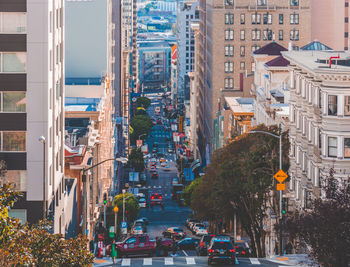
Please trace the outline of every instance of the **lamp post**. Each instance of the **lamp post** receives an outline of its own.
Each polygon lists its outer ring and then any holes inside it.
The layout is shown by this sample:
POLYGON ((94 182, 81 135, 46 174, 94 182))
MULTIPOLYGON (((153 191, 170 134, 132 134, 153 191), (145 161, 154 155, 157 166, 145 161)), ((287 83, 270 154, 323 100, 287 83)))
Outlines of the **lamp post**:
POLYGON ((115 215, 114 228, 114 233, 116 239, 117 236, 117 221, 119 208, 116 206, 115 206, 113 210, 114 210, 115 215))
MULTIPOLYGON (((269 132, 257 130, 250 131, 249 133, 257 133, 266 134, 274 137, 279 139, 279 169, 282 170, 282 138, 281 125, 279 125, 280 133, 279 135, 274 134, 269 132)), ((283 217, 282 208, 282 190, 279 190, 279 209, 280 227, 280 238, 279 236, 280 242, 280 255, 283 255, 282 235, 282 221, 283 217)))
POLYGON ((131 197, 133 196, 131 195, 125 198, 125 196, 126 190, 124 189, 122 190, 123 196, 123 215, 122 213, 123 219, 123 223, 125 220, 125 200, 126 200, 131 197))
POLYGON ((85 168, 82 170, 83 174, 82 173, 83 192, 83 225, 82 229, 83 235, 86 235, 87 219, 87 193, 86 176, 86 172, 108 161, 116 161, 120 162, 124 164, 127 163, 128 160, 129 159, 120 157, 121 158, 117 158, 107 159, 102 161, 96 164, 89 167, 90 168, 85 168))
POLYGON ((145 134, 141 134, 138 139, 139 141, 142 136, 147 136, 146 132, 145 134))
POLYGON ((39 139, 39 143, 40 141, 43 145, 43 219, 46 219, 47 208, 46 207, 46 177, 45 173, 46 165, 46 140, 44 136, 40 136, 39 139))

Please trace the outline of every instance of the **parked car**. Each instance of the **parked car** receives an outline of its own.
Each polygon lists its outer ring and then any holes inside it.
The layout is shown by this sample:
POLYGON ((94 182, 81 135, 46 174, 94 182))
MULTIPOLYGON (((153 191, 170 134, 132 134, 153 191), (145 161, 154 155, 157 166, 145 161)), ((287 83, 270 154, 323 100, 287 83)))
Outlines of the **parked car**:
POLYGON ((207 250, 211 240, 211 239, 216 236, 213 234, 206 234, 201 237, 199 244, 196 249, 197 255, 200 256, 207 256, 208 251, 207 250))
MULTIPOLYGON (((156 246, 155 240, 151 240, 148 235, 134 235, 125 239, 124 241, 116 243, 116 247, 118 252, 118 257, 122 257, 132 255, 147 255, 152 256, 155 254, 156 246)), ((161 245, 164 249, 169 250, 170 250, 172 245, 172 241, 170 240, 161 240, 161 245)))
POLYGON ((200 223, 200 221, 196 219, 187 219, 185 225, 186 223, 186 226, 190 229, 191 229, 191 225, 194 223, 200 223))
POLYGON ((142 228, 143 233, 146 233, 147 232, 147 228, 146 224, 142 221, 138 220, 137 219, 134 223, 132 228, 135 228, 137 226, 143 227, 142 228))
POLYGON ((231 264, 235 264, 235 259, 236 255, 235 250, 232 244, 231 240, 230 240, 226 238, 214 237, 212 239, 208 248, 208 265, 210 265, 214 262, 227 262, 231 264))
POLYGON ((177 239, 181 239, 185 237, 186 236, 186 232, 184 232, 181 228, 175 227, 171 227, 169 228, 162 233, 164 237, 172 238, 175 237, 177 239))
POLYGON ((195 231, 195 235, 200 236, 207 234, 208 234, 208 232, 206 228, 204 227, 197 227, 195 231))
POLYGON ((194 233, 196 233, 197 229, 201 227, 201 228, 205 228, 205 225, 202 223, 194 223, 196 224, 192 224, 191 231, 194 233))
POLYGON ((147 206, 147 202, 145 198, 140 198, 139 200, 139 204, 140 208, 146 208, 147 206))
POLYGON ((178 178, 173 178, 172 183, 172 185, 176 184, 180 183, 179 182, 178 178))
POLYGON ((191 238, 185 238, 177 242, 177 247, 180 249, 195 250, 197 246, 199 243, 199 239, 191 238))
POLYGON ((164 171, 170 171, 170 167, 171 166, 167 165, 164 167, 164 171))

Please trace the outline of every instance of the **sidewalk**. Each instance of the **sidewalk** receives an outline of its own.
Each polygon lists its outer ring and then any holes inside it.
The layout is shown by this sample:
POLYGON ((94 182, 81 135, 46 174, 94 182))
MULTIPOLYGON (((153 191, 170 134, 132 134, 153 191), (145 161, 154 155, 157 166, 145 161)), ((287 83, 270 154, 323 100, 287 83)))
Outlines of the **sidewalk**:
POLYGON ((289 255, 281 256, 275 256, 267 257, 266 260, 270 261, 275 263, 288 265, 293 266, 304 267, 308 267, 312 266, 313 267, 320 266, 314 262, 309 258, 307 254, 287 254, 289 255))
MULTIPOLYGON (((113 263, 112 259, 110 258, 112 257, 105 257, 101 258, 95 258, 93 266, 99 267, 108 266, 112 265, 113 263)), ((116 265, 117 263, 120 264, 121 260, 122 259, 116 259, 115 264, 116 265)))

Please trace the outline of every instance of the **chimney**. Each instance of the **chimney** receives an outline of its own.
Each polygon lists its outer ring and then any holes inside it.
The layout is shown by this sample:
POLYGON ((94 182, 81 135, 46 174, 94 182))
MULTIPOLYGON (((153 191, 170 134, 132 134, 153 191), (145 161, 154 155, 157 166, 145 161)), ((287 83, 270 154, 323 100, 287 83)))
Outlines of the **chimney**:
POLYGON ((275 42, 275 33, 273 33, 272 40, 273 38, 273 42, 275 42))

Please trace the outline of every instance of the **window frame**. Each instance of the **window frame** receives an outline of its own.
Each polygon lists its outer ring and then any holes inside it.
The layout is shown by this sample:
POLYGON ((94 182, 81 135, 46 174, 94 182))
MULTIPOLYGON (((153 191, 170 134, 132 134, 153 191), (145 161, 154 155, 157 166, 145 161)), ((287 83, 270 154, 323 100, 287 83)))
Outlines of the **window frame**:
POLYGON ((327 152, 328 152, 327 156, 330 157, 337 157, 338 149, 338 145, 337 141, 338 143, 337 137, 332 136, 328 136, 328 144, 327 148, 328 148, 327 152), (335 148, 336 152, 335 155, 331 155, 330 150, 330 148, 334 148, 333 149, 335 148), (330 140, 333 139, 335 140, 335 146, 330 146, 330 140))
POLYGON ((329 116, 338 116, 338 95, 328 95, 327 100, 327 105, 328 109, 327 114, 329 116), (332 101, 330 101, 334 96, 335 98, 335 103, 329 103, 332 101), (335 107, 335 111, 332 112, 332 110, 330 108, 332 105, 334 109, 334 105, 335 107))

